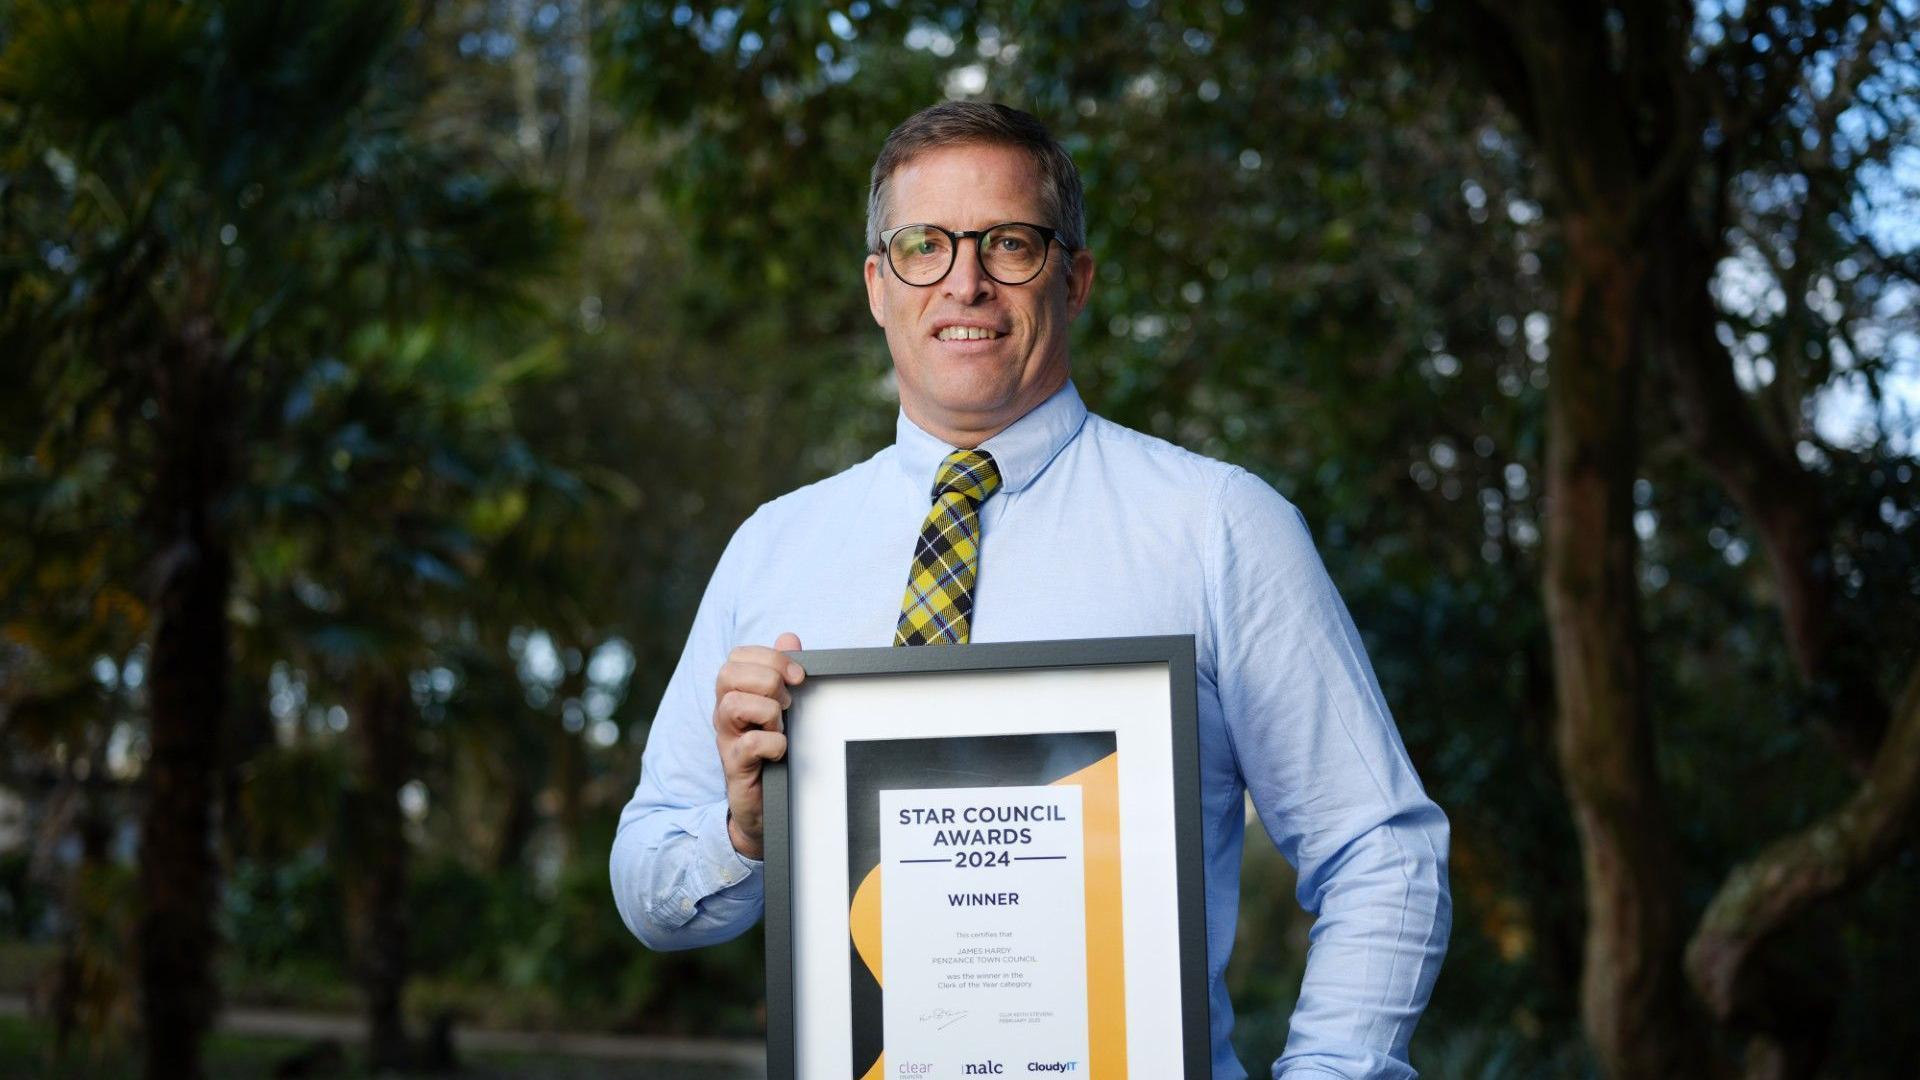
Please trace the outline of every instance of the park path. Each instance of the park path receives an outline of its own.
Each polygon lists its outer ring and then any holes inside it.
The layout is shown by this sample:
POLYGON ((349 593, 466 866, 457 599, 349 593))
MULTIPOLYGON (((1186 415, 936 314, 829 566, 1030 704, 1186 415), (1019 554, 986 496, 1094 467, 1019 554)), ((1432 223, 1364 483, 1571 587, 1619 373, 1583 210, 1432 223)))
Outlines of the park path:
MULTIPOLYGON (((626 1036, 579 1033, 454 1028, 455 1053, 463 1056, 475 1054, 507 1054, 595 1060, 643 1067, 652 1065, 730 1080, 761 1080, 764 1076, 764 1045, 756 1040, 701 1039, 660 1036, 626 1036)), ((361 1018, 346 1015, 263 1008, 239 1007, 226 1009, 217 1020, 218 1030, 234 1034, 312 1040, 328 1039, 351 1045, 366 1038, 366 1024, 361 1018)), ((21 995, 0 995, 0 1016, 29 1018, 28 1000, 21 995)))

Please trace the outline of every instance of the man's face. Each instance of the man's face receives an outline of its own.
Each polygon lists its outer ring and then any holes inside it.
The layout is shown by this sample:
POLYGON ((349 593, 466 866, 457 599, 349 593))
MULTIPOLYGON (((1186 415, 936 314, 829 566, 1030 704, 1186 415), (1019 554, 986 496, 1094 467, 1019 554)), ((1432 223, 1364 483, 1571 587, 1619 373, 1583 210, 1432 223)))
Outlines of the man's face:
MULTIPOLYGON (((1093 276, 1093 257, 1084 251, 1070 258, 1057 243, 1050 245, 1045 269, 1034 280, 1014 287, 996 282, 982 271, 975 238, 960 241, 952 269, 939 283, 921 288, 906 284, 889 271, 884 254, 867 257, 865 277, 872 316, 884 329, 894 362, 903 409, 916 424, 953 445, 971 448, 1013 422, 1065 384, 1068 374, 1067 328, 1086 303, 1093 276), (960 327, 988 330, 989 338, 954 336, 960 327)), ((955 232, 983 229, 1009 221, 1060 227, 1044 214, 1040 171, 1025 150, 991 145, 958 145, 928 151, 899 168, 891 178, 884 231, 906 224, 935 224, 955 232)))

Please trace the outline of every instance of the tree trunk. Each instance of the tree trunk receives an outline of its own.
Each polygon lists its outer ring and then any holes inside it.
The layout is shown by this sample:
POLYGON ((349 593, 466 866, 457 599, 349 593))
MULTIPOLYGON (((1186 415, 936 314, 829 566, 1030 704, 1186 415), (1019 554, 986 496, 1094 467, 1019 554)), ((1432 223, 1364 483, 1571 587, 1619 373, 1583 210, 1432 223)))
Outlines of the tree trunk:
POLYGON ((409 948, 406 898, 409 852, 399 794, 411 768, 410 739, 411 700, 404 676, 382 671, 363 682, 358 710, 350 722, 361 776, 357 870, 353 906, 357 966, 367 1008, 369 1068, 373 1071, 408 1068, 414 1059, 403 1014, 409 948))
POLYGON ((111 871, 111 843, 116 817, 107 803, 111 795, 106 750, 111 718, 102 731, 90 734, 85 780, 69 762, 47 806, 45 843, 35 845, 34 863, 41 863, 40 853, 70 832, 79 842, 79 861, 58 883, 63 918, 59 954, 47 996, 54 1030, 53 1058, 63 1062, 78 1037, 97 1038, 106 1031, 123 985, 115 975, 119 958, 103 928, 98 897, 100 876, 111 871))
POLYGON ((138 934, 147 1077, 172 1079, 202 1076, 201 1044, 217 1006, 217 988, 211 962, 216 942, 213 915, 217 892, 210 826, 225 716, 230 643, 226 616, 232 573, 229 549, 217 517, 234 471, 237 444, 231 432, 230 377, 210 321, 193 319, 163 353, 156 368, 157 438, 156 486, 148 508, 156 549, 154 631, 150 671, 150 739, 139 873, 145 904, 138 934))
POLYGON ((1683 176, 1693 139, 1673 107, 1667 63, 1684 57, 1686 19, 1663 9, 1626 10, 1616 25, 1597 7, 1484 0, 1456 9, 1461 39, 1528 136, 1555 188, 1565 248, 1548 390, 1544 587, 1558 708, 1556 748, 1581 847, 1587 919, 1580 1007, 1588 1040, 1608 1076, 1639 1077, 1701 1076, 1705 1059, 1680 966, 1682 935, 1677 846, 1655 764, 1643 665, 1632 494, 1639 456, 1633 415, 1643 367, 1639 335, 1649 247, 1645 208, 1683 176))
POLYGON ((1624 1077, 1698 1076, 1697 1030, 1686 1021, 1687 992, 1680 974, 1681 918, 1677 906, 1676 847, 1655 768, 1641 653, 1632 488, 1638 456, 1633 412, 1641 365, 1635 335, 1644 262, 1608 230, 1617 223, 1569 214, 1567 227, 1568 263, 1552 345, 1552 377, 1549 385, 1545 588, 1559 710, 1556 747, 1581 841, 1588 917, 1582 978, 1582 1013, 1587 1034, 1608 1075, 1624 1077))

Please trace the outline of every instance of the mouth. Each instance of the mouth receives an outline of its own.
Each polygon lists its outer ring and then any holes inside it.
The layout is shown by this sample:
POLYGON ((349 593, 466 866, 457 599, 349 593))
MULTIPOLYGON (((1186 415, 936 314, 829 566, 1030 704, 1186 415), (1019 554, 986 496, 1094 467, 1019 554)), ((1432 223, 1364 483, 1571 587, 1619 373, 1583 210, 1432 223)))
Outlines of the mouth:
POLYGON ((947 342, 996 340, 1005 336, 1004 332, 988 327, 976 325, 950 324, 938 328, 933 335, 936 340, 947 342))

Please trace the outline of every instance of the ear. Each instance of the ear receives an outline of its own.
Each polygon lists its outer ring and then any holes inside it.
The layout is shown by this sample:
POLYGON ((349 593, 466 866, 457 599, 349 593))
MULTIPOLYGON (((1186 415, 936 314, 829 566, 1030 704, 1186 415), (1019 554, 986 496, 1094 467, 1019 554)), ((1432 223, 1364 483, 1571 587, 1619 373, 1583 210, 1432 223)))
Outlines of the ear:
POLYGON ((1092 253, 1084 249, 1074 253, 1067 279, 1069 321, 1077 317, 1084 308, 1089 298, 1095 274, 1096 262, 1092 253))
POLYGON ((884 308, 883 302, 885 283, 884 278, 886 272, 878 255, 868 254, 864 266, 864 279, 869 302, 870 313, 878 326, 885 327, 884 308))

